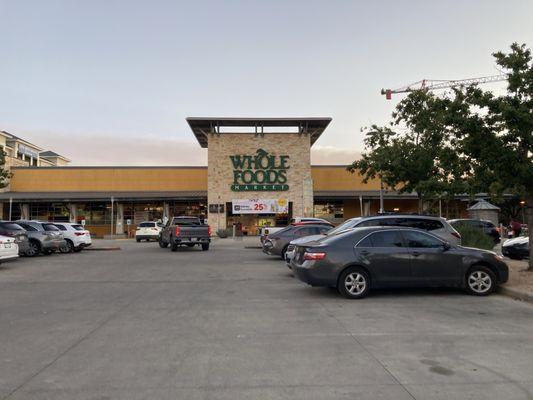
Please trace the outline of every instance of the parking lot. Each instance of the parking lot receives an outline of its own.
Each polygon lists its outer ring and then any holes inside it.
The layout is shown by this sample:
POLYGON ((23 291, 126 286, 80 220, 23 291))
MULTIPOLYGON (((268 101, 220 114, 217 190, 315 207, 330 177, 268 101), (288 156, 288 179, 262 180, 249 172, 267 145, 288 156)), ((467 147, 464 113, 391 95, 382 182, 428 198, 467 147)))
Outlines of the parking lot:
POLYGON ((373 292, 368 298, 356 302, 343 299, 333 289, 311 288, 293 278, 282 261, 265 255, 256 247, 257 237, 240 241, 216 239, 209 251, 185 248, 173 253, 154 244, 116 241, 121 251, 87 251, 77 254, 42 256, 35 259, 25 258, 0 266, 0 399, 415 399, 533 399, 533 306, 498 295, 483 298, 468 296, 457 290, 385 290, 373 292))

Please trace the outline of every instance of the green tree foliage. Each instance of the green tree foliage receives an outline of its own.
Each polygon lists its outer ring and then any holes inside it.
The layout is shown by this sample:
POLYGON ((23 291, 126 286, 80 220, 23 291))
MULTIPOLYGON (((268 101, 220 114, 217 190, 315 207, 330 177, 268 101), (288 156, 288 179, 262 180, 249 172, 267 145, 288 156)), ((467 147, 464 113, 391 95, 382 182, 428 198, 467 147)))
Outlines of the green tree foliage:
MULTIPOLYGON (((499 96, 476 87, 456 91, 454 99, 450 104, 447 124, 453 133, 456 149, 468 163, 469 167, 464 169, 464 179, 472 189, 491 193, 494 197, 501 198, 502 193, 512 193, 526 199, 527 222, 529 227, 530 243, 533 243, 533 63, 531 51, 523 44, 513 43, 508 53, 500 52, 493 54, 497 64, 508 77, 507 92, 499 96)), ((533 269, 533 257, 530 256, 529 266, 533 269)))
POLYGON ((2 150, 0 150, 0 188, 4 188, 8 186, 9 184, 9 180, 11 176, 10 172, 8 172, 5 168, 6 158, 5 160, 6 153, 2 150))
MULTIPOLYGON (((475 86, 455 89, 452 93, 439 96, 423 91, 412 92, 396 106, 390 127, 373 126, 366 132, 365 145, 366 150, 361 159, 354 162, 347 168, 352 172, 359 170, 366 181, 375 178, 381 178, 385 184, 402 192, 416 192, 420 200, 429 196, 439 195, 452 196, 458 193, 490 193, 495 199, 501 199, 503 194, 513 194, 525 198, 530 240, 533 244, 533 63, 531 51, 526 46, 514 43, 508 53, 500 52, 493 54, 497 64, 508 77, 506 94, 498 95, 475 86)), ((530 268, 533 269, 533 257, 530 255, 530 268)))
POLYGON ((365 145, 366 151, 359 160, 354 161, 347 169, 352 172, 360 171, 365 182, 377 178, 382 180, 385 185, 400 192, 416 193, 419 200, 419 211, 422 211, 423 200, 437 195, 453 197, 453 195, 464 190, 461 174, 461 161, 454 149, 445 125, 447 108, 450 99, 440 98, 426 91, 414 91, 400 102, 392 116, 393 120, 390 126, 381 127, 375 125, 366 130, 365 145))

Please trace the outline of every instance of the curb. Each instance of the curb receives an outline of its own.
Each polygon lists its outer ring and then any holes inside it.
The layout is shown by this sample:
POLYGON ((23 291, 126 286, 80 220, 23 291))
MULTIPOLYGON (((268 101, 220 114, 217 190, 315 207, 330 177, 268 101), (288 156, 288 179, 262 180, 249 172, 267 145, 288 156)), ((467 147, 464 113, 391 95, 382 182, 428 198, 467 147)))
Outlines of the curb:
POLYGON ((121 248, 119 247, 88 247, 83 250, 84 251, 112 251, 121 250, 121 248))
POLYGON ((530 303, 533 303, 533 295, 520 291, 504 287, 500 287, 498 291, 498 293, 514 299, 530 303))

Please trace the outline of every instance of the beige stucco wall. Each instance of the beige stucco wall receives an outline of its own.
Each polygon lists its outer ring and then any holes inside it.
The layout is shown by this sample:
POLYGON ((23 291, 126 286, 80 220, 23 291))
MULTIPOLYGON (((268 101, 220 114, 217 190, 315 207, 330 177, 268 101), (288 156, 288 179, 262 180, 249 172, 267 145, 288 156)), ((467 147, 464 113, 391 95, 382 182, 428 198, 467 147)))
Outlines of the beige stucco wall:
MULTIPOLYGON (((304 180, 311 180, 310 155, 310 139, 308 135, 300 135, 296 133, 269 133, 262 136, 241 133, 237 134, 224 133, 220 135, 211 134, 208 139, 208 204, 225 204, 235 199, 261 198, 266 199, 278 199, 283 198, 293 203, 293 216, 303 216, 312 215, 313 205, 313 199, 312 190, 304 190, 304 180), (287 171, 287 183, 290 189, 286 191, 263 191, 255 192, 251 191, 241 192, 231 191, 231 185, 233 181, 233 165, 229 156, 236 155, 254 155, 258 149, 263 149, 274 156, 289 155, 289 167, 287 171)), ((226 213, 219 214, 208 214, 209 223, 215 226, 226 227, 226 213)))

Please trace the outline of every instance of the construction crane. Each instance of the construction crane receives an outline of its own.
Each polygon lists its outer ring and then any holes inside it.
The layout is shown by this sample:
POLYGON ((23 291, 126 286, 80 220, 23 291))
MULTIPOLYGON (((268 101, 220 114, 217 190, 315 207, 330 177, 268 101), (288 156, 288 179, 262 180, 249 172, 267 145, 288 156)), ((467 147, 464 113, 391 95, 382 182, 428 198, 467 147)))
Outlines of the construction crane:
POLYGON ((433 80, 425 79, 397 89, 382 89, 381 94, 386 96, 387 101, 391 99, 393 94, 410 92, 416 90, 430 90, 443 89, 461 86, 466 86, 496 82, 507 80, 508 76, 506 73, 498 75, 475 78, 456 80, 433 80))

